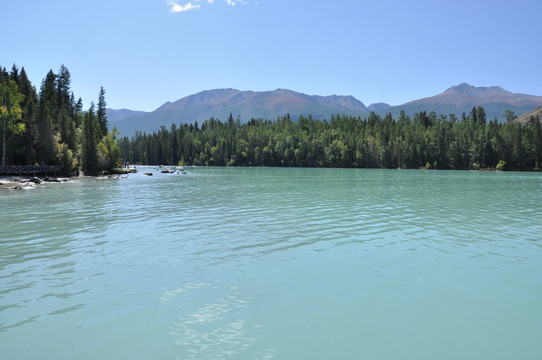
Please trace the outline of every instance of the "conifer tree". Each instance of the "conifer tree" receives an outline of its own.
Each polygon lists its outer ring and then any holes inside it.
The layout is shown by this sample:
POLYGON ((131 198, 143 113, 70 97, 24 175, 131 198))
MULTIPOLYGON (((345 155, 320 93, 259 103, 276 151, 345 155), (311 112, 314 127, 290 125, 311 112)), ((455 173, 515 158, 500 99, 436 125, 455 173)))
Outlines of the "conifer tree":
POLYGON ((18 77, 18 83, 19 91, 24 95, 24 99, 21 104, 22 114, 21 120, 25 125, 25 130, 18 138, 20 153, 14 154, 18 160, 15 161, 18 163, 31 164, 31 161, 34 156, 34 138, 36 134, 36 118, 39 110, 38 97, 35 87, 31 84, 23 66, 18 77))
POLYGON ((75 148, 75 126, 73 116, 73 106, 71 88, 70 90, 71 82, 71 77, 70 73, 66 67, 63 64, 60 68, 56 81, 57 87, 57 100, 58 118, 57 120, 60 137, 61 142, 66 143, 70 149, 75 148))
POLYGON ((482 124, 486 124, 487 120, 486 118, 486 114, 484 108, 480 106, 478 106, 476 111, 477 115, 478 122, 482 124))
POLYGON ((91 175, 96 174, 97 170, 97 148, 96 131, 98 128, 94 111, 94 103, 91 103, 91 105, 84 117, 83 123, 82 156, 83 171, 87 174, 91 175))
POLYGON ((58 108, 57 110, 56 81, 56 75, 50 70, 43 81, 40 89, 39 100, 39 112, 38 117, 36 142, 37 152, 41 158, 40 160, 46 163, 54 162, 54 128, 56 123, 58 108))
POLYGON ((100 127, 100 133, 101 137, 103 137, 107 135, 108 127, 108 123, 106 113, 106 112, 105 90, 101 86, 99 95, 97 113, 96 112, 98 122, 100 127))
POLYGON ((474 123, 476 124, 478 121, 478 113, 476 107, 473 107, 470 114, 470 120, 474 123))

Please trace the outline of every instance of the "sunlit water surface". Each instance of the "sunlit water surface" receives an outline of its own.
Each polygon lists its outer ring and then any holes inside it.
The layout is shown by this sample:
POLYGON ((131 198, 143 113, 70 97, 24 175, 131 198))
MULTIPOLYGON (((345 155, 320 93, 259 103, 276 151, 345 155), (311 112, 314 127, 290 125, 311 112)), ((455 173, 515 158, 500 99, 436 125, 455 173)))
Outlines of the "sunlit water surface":
POLYGON ((232 168, 185 168, 187 174, 162 174, 154 168, 141 168, 139 173, 118 179, 84 179, 64 184, 50 184, 28 191, 3 191, 0 195, 0 359, 514 359, 540 359, 542 352, 542 174, 532 173, 327 169, 232 168), (154 171, 154 176, 142 176, 143 171, 154 171))

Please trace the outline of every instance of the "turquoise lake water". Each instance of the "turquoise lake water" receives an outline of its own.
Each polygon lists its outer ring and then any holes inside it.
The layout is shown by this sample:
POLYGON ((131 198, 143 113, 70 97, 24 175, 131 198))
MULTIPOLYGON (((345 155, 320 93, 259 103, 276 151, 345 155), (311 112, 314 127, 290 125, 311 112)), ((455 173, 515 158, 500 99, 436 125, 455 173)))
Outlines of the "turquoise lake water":
POLYGON ((187 175, 163 174, 151 167, 121 179, 83 179, 63 184, 48 184, 32 190, 0 192, 0 359, 433 359, 540 359, 542 352, 542 174, 532 173, 338 169, 228 168, 186 168, 187 175), (154 171, 154 176, 142 177, 142 171, 154 171))

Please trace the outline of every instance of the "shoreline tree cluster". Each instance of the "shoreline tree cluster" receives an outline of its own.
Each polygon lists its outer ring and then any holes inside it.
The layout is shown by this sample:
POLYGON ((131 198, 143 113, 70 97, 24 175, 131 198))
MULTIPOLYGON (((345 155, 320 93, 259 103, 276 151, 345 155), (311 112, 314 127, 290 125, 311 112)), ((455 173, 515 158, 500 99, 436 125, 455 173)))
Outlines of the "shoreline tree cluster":
POLYGON ((434 112, 427 114, 424 110, 409 117, 403 110, 396 120, 391 114, 382 117, 372 112, 367 118, 340 115, 332 116, 329 121, 302 116, 295 122, 287 115, 274 120, 253 119, 243 124, 231 116, 224 122, 211 118, 202 124, 174 125, 169 129, 163 126, 160 131, 150 134, 138 132, 131 139, 124 137, 119 140, 122 157, 130 162, 146 165, 167 164, 186 164, 216 166, 352 167, 357 168, 420 168, 443 169, 486 169, 539 171, 542 160, 542 127, 538 117, 523 125, 513 120, 515 115, 507 110, 508 121, 502 124, 495 119, 488 123, 483 107, 474 107, 469 114, 463 113, 460 120, 454 114, 437 116, 434 112))
POLYGON ((84 112, 81 97, 76 102, 74 94, 71 90, 71 74, 63 64, 56 75, 51 69, 42 81, 39 93, 28 79, 24 67, 20 71, 14 63, 10 73, 4 68, 0 68, 0 104, 2 127, 0 131, 2 135, 3 151, 2 156, 3 160, 2 167, 9 164, 24 165, 42 164, 53 165, 62 165, 65 177, 82 171, 86 174, 93 175, 103 172, 111 172, 120 162, 120 150, 117 143, 118 131, 107 132, 108 126, 106 114, 105 89, 100 88, 97 110, 92 102, 88 110, 84 112))

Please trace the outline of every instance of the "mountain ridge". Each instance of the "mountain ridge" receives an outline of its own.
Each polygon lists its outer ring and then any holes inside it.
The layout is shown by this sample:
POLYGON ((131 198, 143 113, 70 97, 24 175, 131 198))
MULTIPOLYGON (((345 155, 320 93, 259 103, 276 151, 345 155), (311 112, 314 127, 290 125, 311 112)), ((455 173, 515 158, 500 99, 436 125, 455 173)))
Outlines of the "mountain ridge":
POLYGON ((197 121, 202 122, 212 117, 225 121, 230 114, 236 117, 240 116, 244 122, 254 118, 275 119, 279 116, 290 114, 294 120, 301 115, 324 119, 338 113, 350 115, 356 115, 367 113, 368 109, 363 103, 352 96, 332 95, 328 96, 310 95, 286 89, 278 89, 271 91, 244 91, 228 88, 207 90, 187 96, 175 101, 165 103, 152 112, 110 121, 110 126, 116 126, 123 135, 132 134, 136 131, 150 132, 159 130, 161 126, 170 126, 174 124, 193 123, 197 121))
POLYGON ((125 117, 120 117, 118 110, 107 109, 111 126, 116 126, 122 134, 131 136, 135 131, 149 132, 158 131, 160 127, 205 121, 212 117, 224 121, 231 114, 235 117, 240 117, 242 122, 255 118, 273 119, 288 114, 295 120, 301 115, 306 116, 310 115, 316 119, 328 119, 333 115, 340 114, 365 117, 372 111, 380 115, 390 113, 396 116, 403 110, 409 115, 425 110, 447 115, 452 113, 459 117, 463 112, 468 113, 474 107, 483 106, 489 120, 497 119, 504 121, 504 110, 512 110, 519 116, 542 105, 542 96, 530 95, 510 92, 498 86, 478 87, 463 83, 451 87, 439 94, 433 96, 411 101, 401 105, 393 106, 383 103, 372 104, 368 107, 362 102, 351 95, 310 95, 286 89, 278 89, 270 91, 243 91, 231 88, 205 90, 162 105, 152 112, 134 112, 124 109, 125 117), (110 117, 110 111, 117 117, 110 117))
POLYGON ((352 96, 332 95, 327 96, 309 95, 286 89, 278 89, 271 91, 244 91, 228 88, 226 89, 220 89, 206 90, 180 99, 174 102, 168 102, 160 107, 155 111, 168 110, 174 108, 184 108, 188 105, 209 105, 214 106, 228 103, 237 105, 251 103, 258 105, 276 106, 279 104, 288 104, 294 101, 299 101, 306 104, 311 103, 315 103, 325 107, 341 108, 347 110, 359 110, 366 111, 367 107, 363 103, 352 96))
POLYGON ((534 119, 538 116, 541 122, 542 120, 542 105, 534 109, 517 117, 515 121, 519 122, 523 124, 527 123, 527 122, 531 121, 531 118, 534 119))

